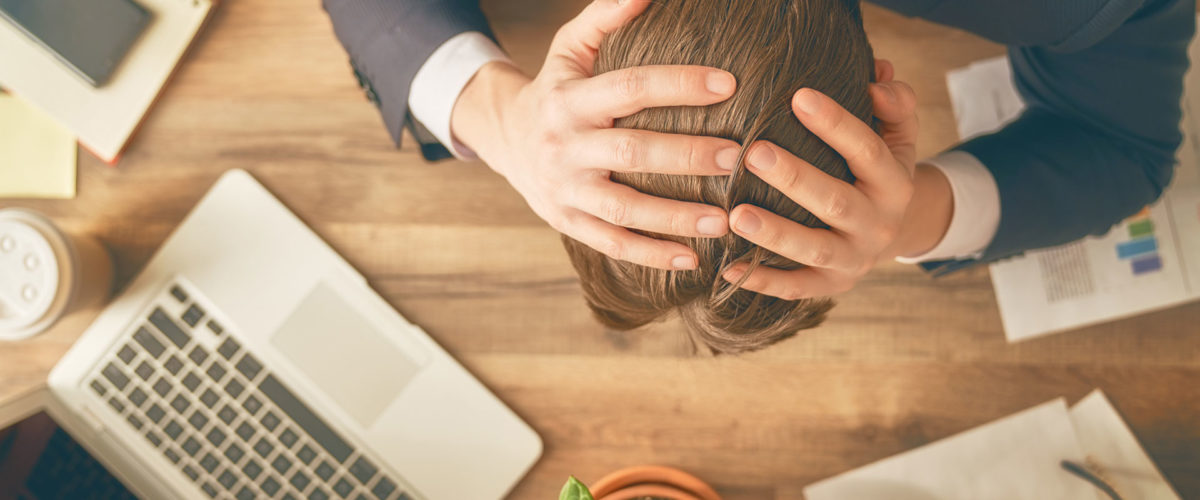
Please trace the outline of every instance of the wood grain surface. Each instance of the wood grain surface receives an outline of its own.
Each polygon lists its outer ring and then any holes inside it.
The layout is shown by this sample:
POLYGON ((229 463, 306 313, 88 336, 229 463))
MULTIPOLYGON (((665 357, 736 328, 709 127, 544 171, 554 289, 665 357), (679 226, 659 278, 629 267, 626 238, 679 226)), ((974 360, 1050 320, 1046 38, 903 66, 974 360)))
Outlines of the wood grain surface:
MULTIPOLYGON (((842 298, 826 325, 762 352, 738 357, 693 357, 675 319, 632 332, 607 331, 590 318, 556 233, 539 220, 501 178, 481 163, 423 163, 411 141, 395 150, 375 109, 358 88, 318 1, 225 0, 115 169, 81 151, 78 199, 66 201, 0 200, 0 206, 24 206, 42 210, 64 226, 96 234, 114 253, 120 284, 126 284, 221 173, 234 167, 248 170, 349 260, 397 310, 430 333, 531 424, 545 438, 546 454, 512 492, 513 499, 552 499, 570 473, 590 482, 617 468, 646 462, 679 466, 709 481, 729 499, 799 499, 804 485, 1064 395, 1072 403, 1094 388, 1103 388, 1183 498, 1200 498, 1200 303, 1011 345, 1006 344, 986 268, 973 269, 934 281, 911 266, 885 264, 842 298)), ((868 6, 865 21, 877 56, 893 60, 898 78, 912 83, 920 98, 921 155, 934 154, 957 140, 943 74, 974 60, 1003 53, 1003 48, 970 35, 868 6)), ((484 3, 500 39, 520 66, 536 72, 553 32, 584 5, 577 1, 508 0, 484 3)), ((36 339, 0 345, 0 401, 38 385, 96 312, 78 313, 36 339)))

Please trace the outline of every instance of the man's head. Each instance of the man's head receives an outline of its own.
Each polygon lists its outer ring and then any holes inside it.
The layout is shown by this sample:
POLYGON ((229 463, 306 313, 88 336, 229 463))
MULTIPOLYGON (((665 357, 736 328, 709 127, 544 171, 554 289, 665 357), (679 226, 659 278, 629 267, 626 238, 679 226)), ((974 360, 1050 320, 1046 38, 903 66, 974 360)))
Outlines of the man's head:
MULTIPOLYGON (((771 141, 837 178, 852 179, 843 157, 802 127, 789 108, 792 97, 800 88, 813 88, 828 95, 864 122, 871 122, 871 103, 866 89, 873 75, 873 57, 863 29, 857 0, 657 0, 637 18, 605 39, 594 67, 596 74, 639 65, 676 64, 703 65, 727 70, 737 78, 738 88, 728 101, 702 108, 686 107, 648 109, 617 121, 615 126, 681 134, 717 136, 737 141, 745 147, 757 140, 771 141)), ((652 234, 689 245, 700 258, 696 271, 666 271, 614 260, 565 236, 563 242, 580 277, 588 304, 601 322, 614 329, 633 329, 677 310, 689 328, 695 342, 716 352, 733 353, 759 349, 820 323, 833 304, 828 298, 787 301, 737 288, 720 277, 735 262, 794 270, 801 266, 730 233, 717 239, 689 238, 652 234)), ((613 180, 654 196, 731 208, 747 202, 809 226, 824 227, 822 223, 791 200, 745 170, 740 161, 729 177, 670 176, 654 174, 613 174, 613 180)))

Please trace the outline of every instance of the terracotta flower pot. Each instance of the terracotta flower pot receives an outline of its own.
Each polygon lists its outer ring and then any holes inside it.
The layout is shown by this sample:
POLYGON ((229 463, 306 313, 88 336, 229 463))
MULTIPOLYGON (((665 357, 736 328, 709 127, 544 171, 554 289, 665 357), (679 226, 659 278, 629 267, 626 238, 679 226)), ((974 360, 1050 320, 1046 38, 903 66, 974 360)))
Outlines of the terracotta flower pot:
POLYGON ((616 471, 595 482, 590 488, 595 500, 631 500, 649 497, 657 499, 676 500, 720 500, 719 495, 709 486, 698 478, 678 469, 662 466, 635 466, 616 471))

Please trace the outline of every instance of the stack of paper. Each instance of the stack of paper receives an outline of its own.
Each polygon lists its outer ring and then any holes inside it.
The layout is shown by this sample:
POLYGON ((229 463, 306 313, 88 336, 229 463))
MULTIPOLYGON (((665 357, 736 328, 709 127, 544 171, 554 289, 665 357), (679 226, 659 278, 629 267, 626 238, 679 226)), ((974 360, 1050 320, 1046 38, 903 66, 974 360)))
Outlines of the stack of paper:
POLYGON ((810 485, 803 491, 808 500, 989 500, 1109 500, 1096 486, 1064 469, 1060 464, 1065 460, 1085 464, 1126 500, 1179 500, 1105 396, 1098 389, 1069 409, 1061 398, 943 440, 810 485))

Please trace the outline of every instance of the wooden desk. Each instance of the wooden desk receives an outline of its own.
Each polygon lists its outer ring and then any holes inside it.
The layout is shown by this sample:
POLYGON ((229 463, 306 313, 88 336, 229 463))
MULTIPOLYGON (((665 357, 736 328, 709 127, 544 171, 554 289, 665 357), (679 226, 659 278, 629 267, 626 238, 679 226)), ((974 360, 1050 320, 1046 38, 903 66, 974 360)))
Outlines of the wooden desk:
MULTIPOLYGON (((116 170, 81 152, 79 198, 71 201, 1 201, 41 209, 60 223, 93 231, 116 256, 119 283, 125 284, 224 170, 246 168, 355 265, 400 312, 430 333, 536 428, 546 442, 545 456, 513 492, 513 498, 552 499, 569 473, 590 481, 626 464, 659 463, 680 466, 710 481, 730 499, 798 498, 805 484, 970 428, 1058 396, 1074 401, 1098 386, 1106 392, 1184 499, 1200 497, 1200 303, 1139 317, 1013 345, 1005 343, 986 269, 976 269, 934 281, 909 266, 885 265, 843 298, 825 326, 758 354, 717 359, 691 357, 675 320, 627 333, 605 331, 590 318, 557 237, 502 180, 481 163, 424 164, 411 144, 394 151, 374 107, 363 98, 318 1, 228 0, 221 7, 116 170)), ((972 36, 867 7, 866 20, 877 55, 894 60, 900 78, 912 83, 921 99, 922 155, 932 154, 956 140, 943 74, 1003 49, 972 36)), ((581 8, 582 3, 511 0, 487 5, 500 38, 525 68, 537 69, 554 30, 581 8)), ((29 341, 0 346, 0 401, 37 385, 89 320, 84 313, 29 341)))

